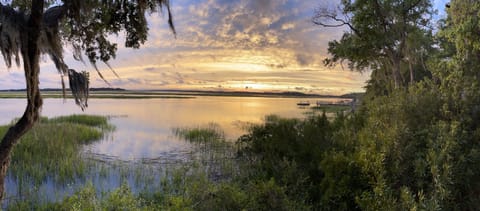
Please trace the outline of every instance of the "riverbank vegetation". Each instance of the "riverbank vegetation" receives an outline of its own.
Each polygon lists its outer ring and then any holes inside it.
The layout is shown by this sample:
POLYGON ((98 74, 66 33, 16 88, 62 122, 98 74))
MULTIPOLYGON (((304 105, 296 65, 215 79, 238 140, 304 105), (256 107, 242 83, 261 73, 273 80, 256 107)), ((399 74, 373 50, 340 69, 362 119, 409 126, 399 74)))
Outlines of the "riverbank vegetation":
MULTIPOLYGON (((16 199, 21 199, 24 197, 30 197, 31 192, 35 192, 37 187, 46 182, 52 182, 61 185, 65 185, 77 179, 83 178, 87 172, 88 165, 88 161, 84 159, 81 154, 83 146, 100 139, 106 131, 113 129, 113 126, 109 125, 106 117, 82 115, 74 115, 70 116, 49 119, 44 117, 40 121, 34 128, 24 136, 13 152, 11 160, 12 165, 7 176, 13 183, 17 184, 17 194, 16 199)), ((0 134, 5 133, 9 126, 2 126, 0 129, 0 134)))
MULTIPOLYGON (((428 81, 412 87, 366 102, 357 112, 344 115, 340 112, 333 120, 324 115, 311 116, 304 119, 286 119, 276 116, 267 116, 263 124, 250 126, 249 132, 233 143, 225 141, 222 134, 214 124, 205 127, 176 129, 177 135, 196 145, 199 151, 186 163, 179 163, 172 166, 160 177, 153 176, 156 172, 146 172, 142 169, 128 169, 123 171, 142 171, 136 180, 144 180, 150 183, 149 189, 136 188, 137 183, 122 176, 120 187, 107 191, 101 191, 88 181, 71 194, 66 194, 57 201, 39 200, 34 201, 20 200, 10 204, 9 210, 68 210, 73 209, 154 210, 348 210, 421 209, 467 209, 477 207, 476 193, 478 177, 479 145, 474 140, 478 139, 478 130, 470 125, 474 120, 448 119, 443 117, 445 100, 438 89, 428 81)), ((53 161, 63 158, 57 157, 47 159, 53 161)), ((106 176, 111 169, 104 169, 106 176)))
MULTIPOLYGON (((330 43, 329 50, 333 57, 325 62, 330 65, 344 61, 354 70, 373 70, 361 107, 350 113, 341 112, 329 119, 325 113, 300 119, 288 119, 269 115, 262 124, 251 126, 247 133, 234 142, 227 142, 215 127, 177 129, 176 134, 200 147, 199 156, 189 162, 179 164, 166 171, 161 177, 141 177, 155 182, 146 189, 135 188, 135 184, 126 178, 115 190, 102 192, 90 183, 57 201, 41 203, 18 202, 10 204, 9 209, 16 210, 180 210, 476 210, 480 205, 480 141, 480 73, 480 21, 476 15, 480 9, 480 3, 461 0, 453 0, 448 6, 446 19, 441 21, 437 30, 433 30, 429 18, 433 13, 430 1, 342 1, 342 12, 351 19, 342 22, 352 30, 344 35, 341 40, 330 43)), ((335 17, 333 13, 324 12, 317 17, 335 17)))
MULTIPOLYGON (((304 120, 286 119, 276 116, 269 116, 263 124, 252 126, 250 131, 229 148, 223 148, 223 152, 230 150, 235 154, 213 159, 220 162, 212 164, 209 159, 180 165, 170 171, 152 190, 135 192, 127 181, 111 192, 99 192, 91 185, 87 185, 59 202, 33 205, 35 209, 58 210, 73 209, 186 210, 383 210, 426 209, 430 210, 471 209, 478 207, 477 191, 479 171, 477 167, 480 161, 478 129, 471 125, 475 120, 469 119, 445 118, 445 99, 440 96, 441 92, 431 84, 424 82, 411 87, 406 91, 397 91, 387 96, 378 97, 364 105, 360 111, 347 115, 339 114, 334 120, 330 120, 324 115, 310 117, 304 120)), ((194 128, 180 132, 197 144, 215 143, 205 139, 209 133, 217 142, 220 136, 208 128, 200 129, 194 128)), ((20 209, 31 208, 32 204, 18 203, 10 207, 20 209)))

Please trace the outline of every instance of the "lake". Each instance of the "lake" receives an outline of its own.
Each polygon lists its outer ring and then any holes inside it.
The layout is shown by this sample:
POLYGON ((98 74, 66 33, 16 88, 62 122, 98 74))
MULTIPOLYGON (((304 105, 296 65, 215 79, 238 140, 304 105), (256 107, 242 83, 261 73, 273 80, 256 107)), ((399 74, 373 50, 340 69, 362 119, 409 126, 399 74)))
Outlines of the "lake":
MULTIPOLYGON (((201 96, 191 98, 117 99, 100 99, 94 98, 89 100, 89 106, 84 113, 71 99, 45 99, 42 111, 43 116, 51 117, 75 114, 90 114, 111 116, 110 121, 116 128, 113 132, 104 139, 86 147, 86 151, 91 154, 126 161, 141 159, 156 159, 163 157, 174 159, 181 159, 183 153, 188 153, 190 147, 189 143, 174 136, 173 129, 180 128, 202 127, 212 123, 218 125, 224 132, 227 139, 233 141, 245 132, 241 127, 247 123, 261 123, 266 115, 275 114, 283 117, 302 118, 309 109, 299 107, 295 104, 300 101, 309 101, 313 103, 317 100, 335 102, 341 100, 336 98, 279 98, 251 97, 201 96)), ((5 124, 22 115, 26 103, 26 99, 0 99, 0 124, 5 124)))
MULTIPOLYGON (((328 102, 336 102, 346 99, 332 98, 316 98, 249 97, 215 96, 195 96, 191 98, 106 99, 94 98, 89 100, 89 108, 84 112, 70 99, 48 98, 44 100, 42 115, 48 117, 64 116, 74 114, 88 114, 108 116, 111 124, 116 128, 102 139, 84 147, 84 157, 92 162, 89 168, 91 172, 83 179, 79 179, 67 184, 58 184, 48 180, 38 186, 25 185, 17 180, 14 175, 10 175, 5 182, 8 198, 15 200, 27 198, 37 198, 48 201, 55 201, 63 199, 66 195, 70 195, 83 186, 89 180, 99 192, 109 191, 118 187, 126 179, 135 193, 141 190, 154 189, 166 174, 180 164, 194 160, 198 149, 197 145, 177 137, 174 132, 175 129, 205 127, 213 124, 224 132, 227 141, 234 142, 240 135, 247 133, 243 128, 249 124, 262 123, 265 116, 273 114, 283 117, 294 118, 303 118, 313 111, 307 107, 300 107, 296 104, 301 101, 308 101, 313 103, 317 101, 328 102)), ((22 115, 27 99, 0 99, 0 124, 7 124, 22 115)), ((7 199, 3 205, 4 209, 11 202, 7 199)), ((213 169, 216 164, 212 164, 209 168, 213 169)))

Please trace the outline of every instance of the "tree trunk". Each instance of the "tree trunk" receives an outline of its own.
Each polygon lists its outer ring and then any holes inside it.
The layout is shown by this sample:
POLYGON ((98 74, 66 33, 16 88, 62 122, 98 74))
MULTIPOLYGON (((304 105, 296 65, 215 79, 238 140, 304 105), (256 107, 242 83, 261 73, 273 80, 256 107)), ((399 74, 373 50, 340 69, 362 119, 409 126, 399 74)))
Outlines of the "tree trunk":
POLYGON ((414 76, 414 72, 412 63, 409 61, 409 65, 410 77, 410 84, 413 85, 415 81, 414 76))
POLYGON ((401 85, 400 83, 401 79, 400 70, 400 61, 396 60, 398 59, 393 59, 392 73, 394 84, 394 89, 399 89, 401 85))
POLYGON ((10 127, 0 143, 0 200, 4 199, 5 194, 4 185, 5 179, 10 162, 11 152, 14 146, 18 141, 28 130, 32 128, 35 122, 39 119, 40 113, 40 109, 42 105, 42 100, 39 89, 39 75, 40 71, 39 60, 40 53, 38 45, 38 39, 40 35, 44 4, 44 0, 33 0, 31 13, 28 22, 28 26, 26 32, 21 34, 21 53, 23 60, 26 83, 27 97, 27 106, 23 115, 14 126, 10 127))

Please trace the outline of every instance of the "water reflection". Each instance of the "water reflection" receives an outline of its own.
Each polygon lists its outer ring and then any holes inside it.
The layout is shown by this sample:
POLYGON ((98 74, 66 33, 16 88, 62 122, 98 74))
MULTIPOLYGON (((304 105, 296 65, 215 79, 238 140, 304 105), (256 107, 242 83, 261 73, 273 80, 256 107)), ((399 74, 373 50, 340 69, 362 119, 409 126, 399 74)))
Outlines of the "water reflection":
MULTIPOLYGON (((248 123, 261 123, 265 115, 276 114, 285 117, 303 118, 305 109, 299 109, 296 104, 299 99, 291 98, 234 97, 226 97, 200 96, 195 98, 185 99, 91 99, 87 110, 83 112, 69 99, 65 104, 63 99, 45 99, 42 115, 50 117, 65 115, 87 113, 85 114, 107 115, 112 116, 110 122, 117 127, 115 131, 104 139, 91 145, 86 148, 88 153, 113 157, 123 160, 150 159, 156 159, 160 156, 174 156, 188 151, 190 144, 173 136, 172 132, 173 128, 204 126, 212 122, 218 124, 225 133, 227 139, 234 140, 243 133, 242 126, 248 123)), ((25 99, 0 99, 0 123, 5 124, 22 114, 26 101, 25 99)), ((301 99, 315 102, 319 99, 301 99)), ((331 101, 336 99, 321 99, 331 101)))

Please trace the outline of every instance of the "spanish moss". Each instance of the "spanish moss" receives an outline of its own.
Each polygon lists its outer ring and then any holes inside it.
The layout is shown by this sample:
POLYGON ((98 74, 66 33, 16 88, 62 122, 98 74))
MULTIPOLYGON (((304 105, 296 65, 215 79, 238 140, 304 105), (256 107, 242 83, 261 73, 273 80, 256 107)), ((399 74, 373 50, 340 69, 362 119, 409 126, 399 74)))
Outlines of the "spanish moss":
POLYGON ((83 110, 87 108, 88 106, 88 102, 87 104, 89 92, 89 73, 85 71, 79 72, 74 71, 76 70, 70 69, 68 71, 69 83, 72 94, 74 96, 76 104, 83 110))

